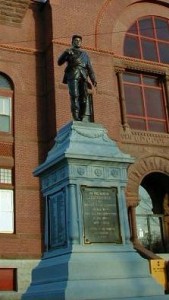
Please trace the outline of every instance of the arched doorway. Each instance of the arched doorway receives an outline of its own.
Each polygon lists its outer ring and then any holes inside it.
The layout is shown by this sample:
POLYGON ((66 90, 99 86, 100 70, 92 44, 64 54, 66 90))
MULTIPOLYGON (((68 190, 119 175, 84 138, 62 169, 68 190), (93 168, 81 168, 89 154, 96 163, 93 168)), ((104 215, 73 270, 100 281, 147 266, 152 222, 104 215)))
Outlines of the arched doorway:
POLYGON ((142 181, 139 187, 139 200, 138 205, 136 208, 136 214, 137 232, 138 238, 145 248, 155 253, 164 253, 168 252, 169 248, 169 176, 165 174, 158 172, 154 172, 145 176, 142 181))

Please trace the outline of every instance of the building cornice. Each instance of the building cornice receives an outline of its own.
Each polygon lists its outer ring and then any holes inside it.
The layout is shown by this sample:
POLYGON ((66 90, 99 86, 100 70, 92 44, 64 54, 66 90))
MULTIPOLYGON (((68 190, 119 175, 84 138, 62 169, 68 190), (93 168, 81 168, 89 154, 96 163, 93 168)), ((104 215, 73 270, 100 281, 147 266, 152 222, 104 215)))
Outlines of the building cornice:
POLYGON ((36 54, 41 53, 44 51, 32 48, 23 47, 15 46, 7 44, 0 44, 0 49, 2 50, 14 52, 20 53, 31 54, 36 54))

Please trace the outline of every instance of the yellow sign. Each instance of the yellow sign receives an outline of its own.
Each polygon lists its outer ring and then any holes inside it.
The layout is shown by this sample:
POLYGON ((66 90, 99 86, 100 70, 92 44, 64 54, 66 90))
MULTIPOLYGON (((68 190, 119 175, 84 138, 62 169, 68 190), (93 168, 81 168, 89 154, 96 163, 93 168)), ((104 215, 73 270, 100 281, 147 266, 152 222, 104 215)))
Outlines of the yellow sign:
POLYGON ((166 267, 166 261, 162 259, 153 259, 155 260, 150 260, 150 271, 152 275, 156 280, 159 283, 164 286, 164 290, 167 290, 167 284, 166 267))

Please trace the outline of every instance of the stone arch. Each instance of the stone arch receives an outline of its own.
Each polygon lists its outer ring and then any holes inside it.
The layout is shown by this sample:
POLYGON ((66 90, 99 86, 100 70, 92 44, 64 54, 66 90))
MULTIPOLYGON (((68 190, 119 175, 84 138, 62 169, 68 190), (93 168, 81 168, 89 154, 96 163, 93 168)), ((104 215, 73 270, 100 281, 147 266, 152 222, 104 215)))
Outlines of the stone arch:
POLYGON ((156 155, 158 156, 153 155, 155 156, 150 156, 141 158, 128 168, 128 183, 126 189, 126 193, 127 205, 130 206, 136 206, 138 202, 138 192, 139 186, 145 176, 153 172, 157 172, 169 175, 169 158, 156 155))
POLYGON ((108 5, 111 0, 106 0, 102 5, 97 16, 95 30, 95 47, 97 50, 98 36, 98 31, 99 25, 101 21, 102 17, 104 14, 106 10, 108 5))
POLYGON ((119 55, 123 55, 123 43, 126 32, 129 28, 138 18, 143 17, 147 15, 158 15, 165 18, 168 18, 168 11, 166 8, 167 5, 169 7, 166 0, 161 1, 159 0, 154 3, 151 1, 128 1, 128 4, 122 3, 114 5, 115 1, 110 0, 106 0, 101 6, 96 19, 95 28, 95 49, 102 50, 116 53, 119 55))

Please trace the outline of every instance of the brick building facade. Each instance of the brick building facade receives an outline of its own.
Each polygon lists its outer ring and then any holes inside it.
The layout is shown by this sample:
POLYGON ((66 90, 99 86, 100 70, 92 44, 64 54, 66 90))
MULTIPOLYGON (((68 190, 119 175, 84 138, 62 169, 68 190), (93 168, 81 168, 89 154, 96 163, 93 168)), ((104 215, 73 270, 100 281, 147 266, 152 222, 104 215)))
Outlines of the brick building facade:
POLYGON ((5 279, 0 285, 0 299, 12 299, 18 299, 28 285, 32 267, 37 264, 44 250, 43 235, 43 206, 38 179, 33 177, 32 173, 36 166, 43 162, 57 132, 62 126, 71 120, 70 103, 67 87, 62 82, 64 67, 58 67, 57 58, 64 49, 70 46, 72 35, 77 33, 83 36, 83 48, 89 53, 98 82, 97 92, 93 90, 94 121, 103 125, 108 131, 109 136, 116 141, 119 147, 123 152, 131 154, 136 162, 128 169, 128 182, 126 190, 126 202, 129 209, 131 236, 134 246, 148 257, 154 257, 155 253, 168 253, 169 219, 168 207, 169 179, 169 160, 168 156, 169 144, 169 66, 169 5, 167 0, 151 1, 142 1, 126 0, 120 1, 104 0, 81 1, 77 0, 61 1, 54 0, 42 1, 20 0, 1 1, 0 8, 0 275, 5 279))

